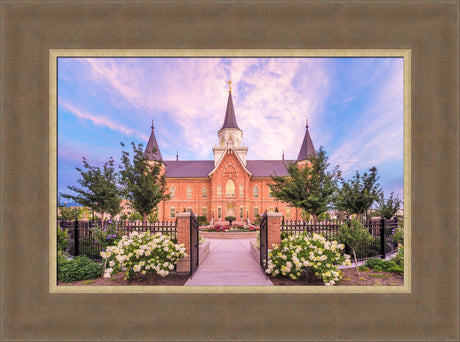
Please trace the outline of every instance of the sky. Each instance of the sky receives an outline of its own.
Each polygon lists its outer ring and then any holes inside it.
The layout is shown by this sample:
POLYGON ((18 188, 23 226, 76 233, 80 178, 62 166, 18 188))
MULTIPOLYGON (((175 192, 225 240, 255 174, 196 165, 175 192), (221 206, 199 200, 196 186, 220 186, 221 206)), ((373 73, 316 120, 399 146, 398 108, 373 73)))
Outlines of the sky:
POLYGON ((228 80, 232 80, 232 94, 237 123, 243 134, 243 144, 248 147, 248 159, 280 160, 284 151, 285 160, 296 160, 305 134, 305 123, 308 118, 310 134, 316 150, 323 145, 332 167, 338 165, 345 179, 350 179, 358 170, 361 174, 374 166, 378 169, 379 182, 387 198, 392 191, 403 200, 403 58, 359 58, 355 57, 331 58, 123 58, 85 58, 59 57, 57 70, 58 162, 58 193, 72 193, 66 186, 78 184, 79 173, 74 169, 83 165, 82 158, 86 157, 90 165, 100 166, 112 156, 119 165, 122 149, 120 141, 127 145, 131 142, 147 144, 153 119, 155 135, 164 160, 175 160, 177 152, 180 160, 213 160, 212 147, 218 143, 217 131, 222 127, 228 98, 228 80))

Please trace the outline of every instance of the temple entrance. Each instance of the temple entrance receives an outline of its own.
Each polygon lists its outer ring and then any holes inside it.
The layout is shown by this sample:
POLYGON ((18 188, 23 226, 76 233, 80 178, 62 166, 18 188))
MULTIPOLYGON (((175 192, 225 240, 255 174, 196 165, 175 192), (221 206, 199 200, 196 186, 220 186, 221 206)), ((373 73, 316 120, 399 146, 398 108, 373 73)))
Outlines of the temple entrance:
POLYGON ((236 216, 235 213, 234 205, 230 204, 232 205, 228 205, 227 208, 226 212, 226 216, 236 216))

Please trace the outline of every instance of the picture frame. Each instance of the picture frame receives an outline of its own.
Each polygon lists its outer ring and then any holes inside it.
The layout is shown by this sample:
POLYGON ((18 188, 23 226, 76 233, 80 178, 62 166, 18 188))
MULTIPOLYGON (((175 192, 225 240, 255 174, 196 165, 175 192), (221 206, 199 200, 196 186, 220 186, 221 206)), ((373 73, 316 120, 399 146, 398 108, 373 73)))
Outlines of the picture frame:
POLYGON ((458 119, 458 17, 459 4, 455 1, 431 2, 377 1, 370 4, 363 1, 309 2, 299 1, 275 2, 223 1, 202 2, 104 1, 52 1, 23 2, 1 1, 2 77, 1 174, 2 185, 1 204, 1 286, 2 340, 220 340, 422 340, 458 340, 458 224, 458 119), (409 49, 411 53, 411 146, 412 256, 410 293, 139 293, 49 293, 49 286, 49 139, 49 49, 86 49, 322 49, 409 49))

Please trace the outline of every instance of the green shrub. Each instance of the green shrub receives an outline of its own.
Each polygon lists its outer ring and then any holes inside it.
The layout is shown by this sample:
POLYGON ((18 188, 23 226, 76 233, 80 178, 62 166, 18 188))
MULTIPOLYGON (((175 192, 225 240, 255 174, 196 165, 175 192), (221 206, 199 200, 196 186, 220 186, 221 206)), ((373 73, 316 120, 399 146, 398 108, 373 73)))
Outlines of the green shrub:
POLYGON ((70 242, 70 238, 68 233, 68 229, 61 229, 59 226, 57 229, 57 251, 60 252, 64 252, 66 251, 68 247, 70 242))
POLYGON ((179 260, 186 256, 184 244, 178 245, 174 243, 167 236, 158 233, 153 235, 149 231, 141 233, 133 232, 128 235, 123 236, 116 246, 109 246, 105 252, 101 252, 102 258, 106 260, 108 266, 105 270, 104 275, 105 278, 109 278, 113 275, 123 271, 126 279, 130 279, 136 275, 151 273, 157 273, 163 277, 169 274, 170 271, 174 269, 179 260))
POLYGON ((399 243, 403 245, 404 245, 404 228, 400 228, 400 227, 396 229, 393 236, 393 240, 395 243, 399 243))
POLYGON ((209 225, 209 222, 208 222, 206 217, 204 216, 198 216, 198 225, 201 226, 205 225, 209 225))
POLYGON ((159 212, 155 211, 153 212, 147 216, 147 219, 149 223, 154 223, 159 222, 158 213, 159 212))
POLYGON ((128 218, 129 221, 134 221, 138 220, 141 221, 143 220, 143 216, 139 213, 137 212, 133 212, 128 218))
POLYGON ((58 257, 57 277, 59 281, 68 282, 91 279, 100 278, 102 271, 102 266, 96 262, 92 261, 85 256, 79 256, 72 260, 68 260, 63 257, 58 257))
POLYGON ((338 269, 338 265, 351 265, 349 260, 350 256, 341 254, 344 248, 344 244, 339 244, 335 241, 329 242, 322 236, 314 233, 311 237, 307 232, 303 232, 302 235, 295 237, 289 237, 281 241, 281 246, 277 246, 269 252, 268 268, 266 269, 266 273, 276 276, 278 275, 287 276, 294 280, 298 279, 301 275, 303 271, 311 271, 317 276, 321 277, 325 285, 333 285, 341 279, 341 273, 338 269))
POLYGON ((364 265, 361 265, 358 267, 359 271, 363 271, 365 272, 369 271, 369 268, 368 267, 364 265))
POLYGON ((96 241, 95 242, 95 237, 86 237, 80 239, 78 245, 78 253, 79 255, 83 255, 91 259, 100 259, 100 248, 96 241))
POLYGON ((404 273, 404 269, 399 266, 396 266, 389 268, 387 272, 393 273, 402 274, 404 273))
POLYGON ((386 261, 382 259, 378 258, 371 258, 366 261, 365 266, 379 272, 386 272, 402 274, 404 272, 404 268, 403 264, 399 263, 399 265, 396 261, 392 260, 386 261))
POLYGON ((121 230, 117 229, 117 225, 115 221, 109 220, 105 225, 92 227, 93 236, 89 239, 97 241, 97 243, 102 249, 106 249, 108 245, 109 246, 114 245, 120 240, 123 233, 121 230))

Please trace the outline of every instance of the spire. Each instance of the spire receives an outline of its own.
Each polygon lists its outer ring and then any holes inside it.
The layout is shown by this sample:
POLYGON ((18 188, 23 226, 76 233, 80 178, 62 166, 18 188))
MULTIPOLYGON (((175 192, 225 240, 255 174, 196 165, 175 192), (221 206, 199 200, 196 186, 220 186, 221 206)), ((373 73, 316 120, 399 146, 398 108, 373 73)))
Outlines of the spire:
POLYGON ((178 151, 176 151, 176 161, 178 161, 179 160, 178 151))
POLYGON ((239 129, 239 128, 236 121, 235 113, 232 99, 231 90, 231 81, 229 81, 229 93, 228 100, 225 117, 223 125, 221 129, 221 130, 227 128, 234 128, 239 129))
POLYGON ((297 158, 297 162, 300 161, 305 160, 309 158, 313 155, 316 155, 312 140, 310 136, 308 128, 309 128, 308 122, 308 118, 306 121, 306 130, 305 134, 304 139, 301 146, 300 151, 297 158))
POLYGON ((284 151, 283 149, 282 155, 282 159, 283 161, 285 156, 284 155, 284 151))
POLYGON ((144 153, 144 157, 145 157, 149 160, 162 160, 161 152, 160 152, 156 138, 154 133, 154 129, 153 120, 152 121, 151 132, 150 137, 145 150, 144 153))

